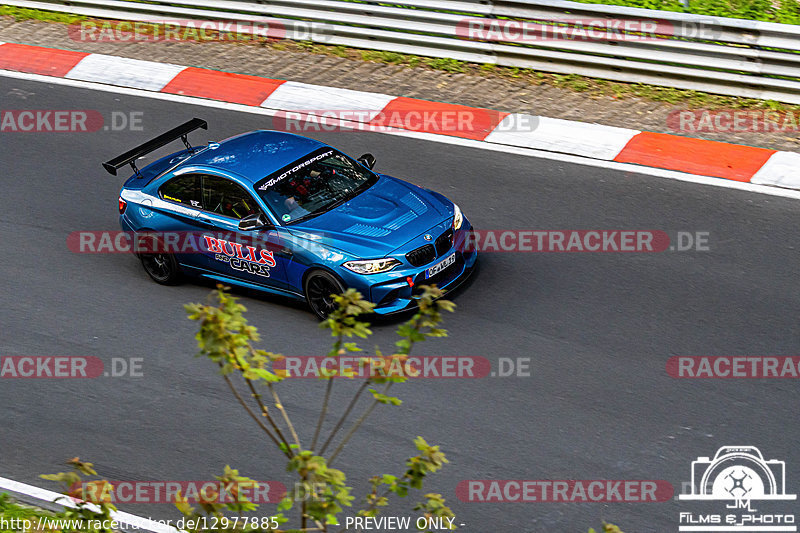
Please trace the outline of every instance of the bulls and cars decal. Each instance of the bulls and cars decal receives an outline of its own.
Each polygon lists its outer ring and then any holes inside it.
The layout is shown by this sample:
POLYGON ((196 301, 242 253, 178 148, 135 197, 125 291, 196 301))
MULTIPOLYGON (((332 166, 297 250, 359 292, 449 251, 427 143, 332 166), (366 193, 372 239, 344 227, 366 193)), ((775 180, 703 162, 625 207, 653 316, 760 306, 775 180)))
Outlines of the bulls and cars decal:
POLYGON ((214 259, 221 262, 228 263, 232 269, 266 277, 270 277, 270 269, 276 266, 273 251, 241 243, 214 237, 207 235, 203 235, 204 243, 207 251, 214 254, 214 259))

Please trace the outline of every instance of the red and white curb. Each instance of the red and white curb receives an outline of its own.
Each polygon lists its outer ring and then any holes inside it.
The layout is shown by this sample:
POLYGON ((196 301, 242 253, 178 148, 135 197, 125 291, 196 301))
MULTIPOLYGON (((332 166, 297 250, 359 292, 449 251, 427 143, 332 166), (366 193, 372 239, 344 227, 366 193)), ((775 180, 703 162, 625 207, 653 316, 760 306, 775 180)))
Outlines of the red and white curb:
MULTIPOLYGON (((30 505, 39 505, 45 507, 50 507, 55 504, 61 507, 77 508, 77 504, 70 498, 62 494, 6 478, 0 477, 0 493, 7 492, 21 501, 30 505)), ((158 533, 181 533, 177 529, 167 524, 121 511, 111 511, 111 518, 120 524, 128 526, 133 529, 158 533)))
POLYGON ((4 70, 183 96, 194 97, 279 111, 315 114, 322 110, 360 110, 358 122, 365 126, 374 125, 379 116, 389 115, 400 118, 400 123, 413 112, 472 112, 480 119, 467 131, 441 131, 439 127, 426 128, 424 124, 416 132, 462 138, 495 145, 537 150, 611 162, 626 163, 700 176, 719 178, 738 182, 800 190, 800 154, 644 131, 520 114, 514 114, 450 104, 224 72, 207 69, 12 43, 0 43, 0 70, 4 70), (537 124, 534 128, 514 128, 515 124, 537 124))

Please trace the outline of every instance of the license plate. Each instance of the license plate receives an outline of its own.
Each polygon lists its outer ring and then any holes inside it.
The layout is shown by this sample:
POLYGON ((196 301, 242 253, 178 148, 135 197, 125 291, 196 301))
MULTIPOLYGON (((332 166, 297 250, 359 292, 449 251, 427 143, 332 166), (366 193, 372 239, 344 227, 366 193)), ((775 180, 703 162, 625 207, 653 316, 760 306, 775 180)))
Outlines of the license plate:
POLYGON ((430 278, 434 276, 442 271, 451 265, 455 263, 456 256, 455 252, 442 261, 426 270, 426 279, 430 278))

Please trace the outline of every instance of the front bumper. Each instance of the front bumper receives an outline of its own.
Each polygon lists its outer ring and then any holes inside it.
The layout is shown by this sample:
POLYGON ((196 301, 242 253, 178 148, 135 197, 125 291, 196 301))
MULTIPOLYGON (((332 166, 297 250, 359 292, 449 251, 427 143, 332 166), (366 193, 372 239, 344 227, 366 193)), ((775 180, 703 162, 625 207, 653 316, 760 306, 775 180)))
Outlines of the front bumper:
POLYGON ((372 302, 376 304, 375 313, 383 315, 400 312, 416 306, 414 295, 420 294, 420 285, 434 285, 448 292, 454 289, 466 280, 474 270, 477 262, 477 252, 473 250, 466 250, 467 238, 472 229, 469 221, 465 218, 461 228, 454 233, 451 247, 436 254, 435 258, 424 265, 412 266, 406 261, 392 271, 383 274, 369 275, 351 275, 345 281, 349 286, 356 288, 372 302), (429 278, 425 277, 428 269, 446 259, 455 253, 455 260, 451 265, 429 278))

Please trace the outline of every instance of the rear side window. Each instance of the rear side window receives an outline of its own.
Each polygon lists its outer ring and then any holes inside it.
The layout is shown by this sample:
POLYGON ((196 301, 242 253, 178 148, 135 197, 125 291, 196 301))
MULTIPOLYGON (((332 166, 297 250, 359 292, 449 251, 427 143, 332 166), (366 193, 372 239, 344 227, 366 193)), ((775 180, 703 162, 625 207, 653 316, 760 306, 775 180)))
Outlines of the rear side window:
POLYGON ((192 207, 197 208, 201 208, 200 177, 196 175, 189 175, 177 177, 169 181, 160 188, 160 194, 162 198, 166 200, 183 204, 192 207))
POLYGON ((227 179, 208 175, 203 175, 203 206, 205 210, 236 219, 241 219, 247 216, 261 212, 253 198, 239 185, 227 179))

